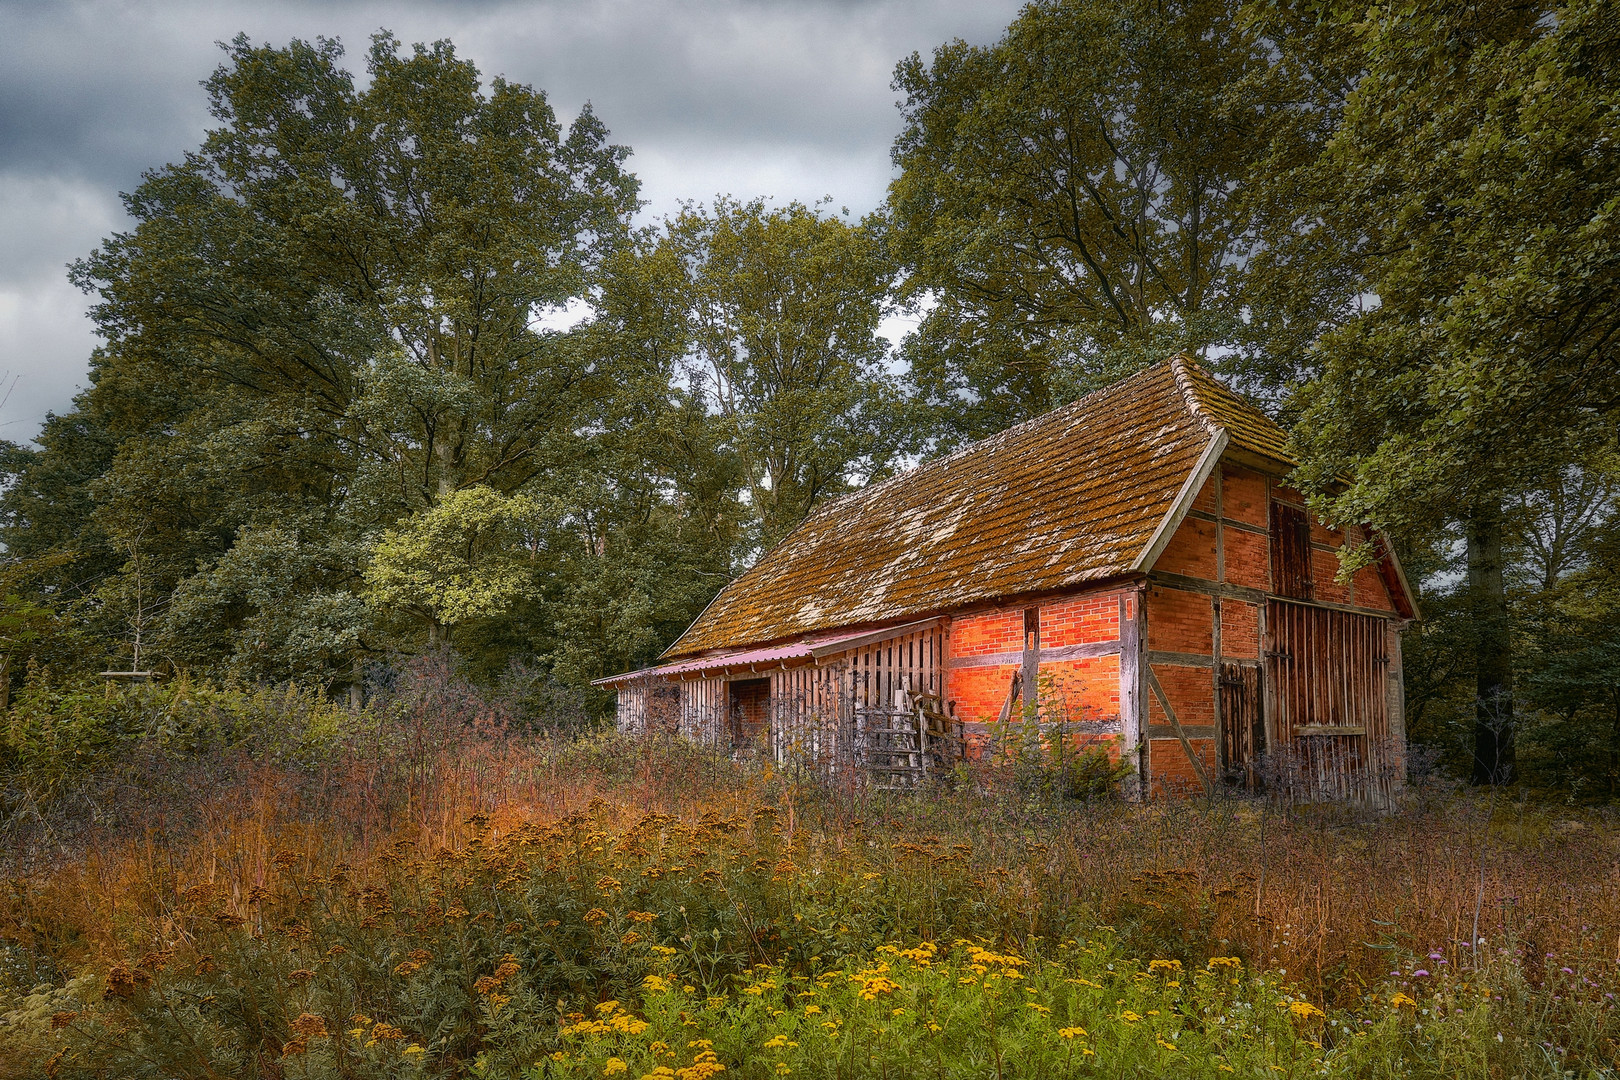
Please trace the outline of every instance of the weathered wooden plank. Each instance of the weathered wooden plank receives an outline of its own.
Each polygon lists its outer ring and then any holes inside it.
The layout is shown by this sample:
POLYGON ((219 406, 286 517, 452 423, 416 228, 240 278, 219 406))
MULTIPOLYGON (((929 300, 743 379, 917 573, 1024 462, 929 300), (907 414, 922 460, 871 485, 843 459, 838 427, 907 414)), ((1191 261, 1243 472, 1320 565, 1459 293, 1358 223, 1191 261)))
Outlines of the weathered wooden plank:
POLYGON ((1210 656, 1201 654, 1156 650, 1150 650, 1147 655, 1148 663, 1197 668, 1211 668, 1214 664, 1214 658, 1210 656))
POLYGON ((1035 607, 1024 610, 1023 655, 1021 659, 1022 695, 1026 713, 1036 714, 1040 707, 1039 689, 1040 643, 1040 609, 1035 607))
POLYGON ((1185 725, 1179 728, 1168 725, 1156 725, 1149 726, 1148 735, 1150 739, 1169 740, 1182 738, 1215 740, 1217 736, 1214 725, 1185 725))
POLYGON ((1122 595, 1119 601, 1118 618, 1120 629, 1120 716, 1125 754, 1133 761, 1135 768, 1134 790, 1128 793, 1137 798, 1145 798, 1149 791, 1149 745, 1145 738, 1146 714, 1143 671, 1146 666, 1143 660, 1144 644, 1146 640, 1145 590, 1139 590, 1122 595))
MULTIPOLYGON (((1039 662, 1043 664, 1072 661, 1118 654, 1122 646, 1118 639, 1039 649, 1039 662)), ((1025 654, 1021 651, 1007 651, 1002 652, 950 658, 948 665, 951 670, 981 667, 1022 665, 1025 654)))

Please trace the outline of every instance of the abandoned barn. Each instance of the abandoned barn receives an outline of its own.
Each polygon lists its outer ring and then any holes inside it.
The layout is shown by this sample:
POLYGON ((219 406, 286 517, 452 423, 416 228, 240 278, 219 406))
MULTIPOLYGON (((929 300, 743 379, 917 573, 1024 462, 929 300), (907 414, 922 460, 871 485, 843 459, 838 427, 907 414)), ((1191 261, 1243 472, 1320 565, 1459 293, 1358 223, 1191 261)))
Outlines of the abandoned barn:
POLYGON ((1405 770, 1400 633, 1418 611, 1388 543, 1364 528, 1327 528, 1282 480, 1293 468, 1284 431, 1188 358, 1175 357, 1105 389, 888 481, 830 500, 719 595, 653 667, 600 681, 618 690, 618 726, 631 732, 659 728, 768 754, 783 764, 861 769, 897 787, 980 751, 1010 724, 1038 724, 1043 739, 1104 745, 1126 758, 1137 794, 1300 783, 1317 797, 1384 797, 1405 770), (1342 581, 1338 551, 1348 544, 1377 557, 1342 581))

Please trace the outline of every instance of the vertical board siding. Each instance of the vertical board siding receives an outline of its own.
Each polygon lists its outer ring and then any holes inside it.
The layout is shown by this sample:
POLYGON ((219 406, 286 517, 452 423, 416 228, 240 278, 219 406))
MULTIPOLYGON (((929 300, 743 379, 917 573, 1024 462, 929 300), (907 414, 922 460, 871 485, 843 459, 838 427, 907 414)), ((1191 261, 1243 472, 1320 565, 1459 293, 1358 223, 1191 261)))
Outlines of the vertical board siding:
POLYGON ((719 678, 683 681, 680 685, 680 709, 679 734, 698 743, 718 744, 725 736, 727 729, 726 719, 728 708, 726 680, 719 678))
POLYGON ((1281 782, 1297 784, 1312 797, 1351 798, 1387 797, 1392 794, 1399 751, 1392 745, 1388 686, 1387 623, 1385 619, 1283 601, 1271 601, 1267 613, 1266 673, 1272 745, 1288 750, 1281 782))
POLYGON ((854 766, 870 727, 887 729, 890 715, 908 708, 917 696, 943 697, 947 632, 939 625, 825 657, 814 665, 776 671, 771 674, 770 745, 774 759, 782 765, 815 766, 827 771, 854 766))
POLYGON ((648 691, 645 685, 629 684, 620 684, 617 688, 616 727, 619 732, 625 734, 643 734, 646 726, 645 705, 648 691))
POLYGON ((1310 520, 1303 509, 1274 500, 1271 504, 1271 520, 1270 537, 1273 590, 1277 595, 1298 599, 1311 599, 1313 592, 1313 583, 1311 571, 1310 520))
POLYGON ((1260 670, 1255 663, 1220 662, 1217 666, 1220 693, 1218 700, 1222 773, 1227 782, 1253 789, 1258 785, 1258 768, 1265 749, 1264 723, 1260 705, 1260 670))

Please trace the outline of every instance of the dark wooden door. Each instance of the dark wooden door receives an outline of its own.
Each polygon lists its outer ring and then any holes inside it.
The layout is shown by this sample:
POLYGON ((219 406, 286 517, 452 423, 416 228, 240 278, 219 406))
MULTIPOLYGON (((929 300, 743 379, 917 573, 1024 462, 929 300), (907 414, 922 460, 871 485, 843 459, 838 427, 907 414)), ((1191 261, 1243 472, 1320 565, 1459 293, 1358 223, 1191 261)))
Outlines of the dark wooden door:
POLYGON ((1271 505, 1270 540, 1272 588, 1277 595, 1298 599, 1310 599, 1313 594, 1309 517, 1304 509, 1274 500, 1271 505))
POLYGON ((1259 786, 1259 761, 1265 747, 1265 732, 1259 687, 1260 670, 1256 664, 1221 663, 1221 728, 1222 778, 1227 784, 1254 789, 1259 786))

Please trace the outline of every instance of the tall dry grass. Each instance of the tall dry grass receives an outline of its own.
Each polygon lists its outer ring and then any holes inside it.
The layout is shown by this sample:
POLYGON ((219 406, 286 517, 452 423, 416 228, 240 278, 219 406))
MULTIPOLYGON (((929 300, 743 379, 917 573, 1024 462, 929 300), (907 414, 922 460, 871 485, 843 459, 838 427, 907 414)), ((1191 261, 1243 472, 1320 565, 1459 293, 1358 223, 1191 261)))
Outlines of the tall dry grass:
POLYGON ((126 951, 132 931, 158 943, 181 888, 207 880, 235 899, 269 879, 276 855, 291 850, 313 866, 365 866, 403 838, 422 850, 454 849, 468 842, 470 820, 492 820, 499 830, 556 820, 594 805, 628 821, 651 812, 690 817, 744 812, 764 802, 781 807, 788 832, 811 856, 836 861, 855 849, 886 874, 923 881, 950 876, 982 894, 981 928, 1013 942, 1058 938, 1085 923, 1109 923, 1145 952, 1196 961, 1227 952, 1282 971, 1320 1000, 1348 1000, 1415 958, 1466 970, 1507 948, 1522 958, 1620 969, 1620 827, 1613 814, 1536 806, 1459 789, 1410 790, 1400 812, 1374 815, 1331 806, 1280 810, 1248 800, 1184 800, 1137 806, 1111 802, 1074 803, 978 785, 914 795, 830 789, 681 743, 597 736, 578 740, 466 738, 435 747, 432 760, 386 761, 351 752, 310 774, 244 761, 235 771, 216 770, 183 815, 155 808, 134 827, 108 830, 51 859, 12 863, 0 909, 0 936, 34 964, 71 966, 126 951))
MULTIPOLYGON (((768 877, 735 891, 735 912, 715 924, 713 973, 868 949, 885 942, 974 936, 1032 952, 1108 925, 1126 950, 1194 965, 1228 955, 1278 975, 1323 1006, 1352 1008, 1371 992, 1420 991, 1443 978, 1508 994, 1523 1038, 1555 1056, 1568 1043, 1620 1067, 1612 1004, 1620 987, 1620 823, 1611 812, 1540 806, 1429 781, 1409 788, 1398 812, 1375 814, 1344 807, 1279 807, 1244 799, 1187 799, 1144 806, 1068 800, 1004 774, 963 775, 915 795, 828 785, 674 740, 560 732, 514 722, 514 712, 431 668, 397 690, 386 728, 358 723, 316 759, 280 759, 237 747, 180 758, 132 759, 107 797, 69 800, 56 819, 12 822, 0 900, 0 1014, 38 985, 100 987, 118 966, 195 951, 198 886, 221 912, 244 912, 287 881, 287 866, 337 894, 398 876, 402 850, 427 866, 550 828, 632 836, 649 820, 749 822, 733 839, 735 872, 768 877), (740 852, 753 849, 770 865, 749 870, 740 852), (799 912, 822 928, 818 937, 792 923, 799 912), (845 929, 832 945, 827 925, 845 929)), ((529 866, 532 896, 586 887, 605 868, 574 870, 550 856, 529 866)), ((36 1076, 37 1061, 0 1074, 36 1076)))

